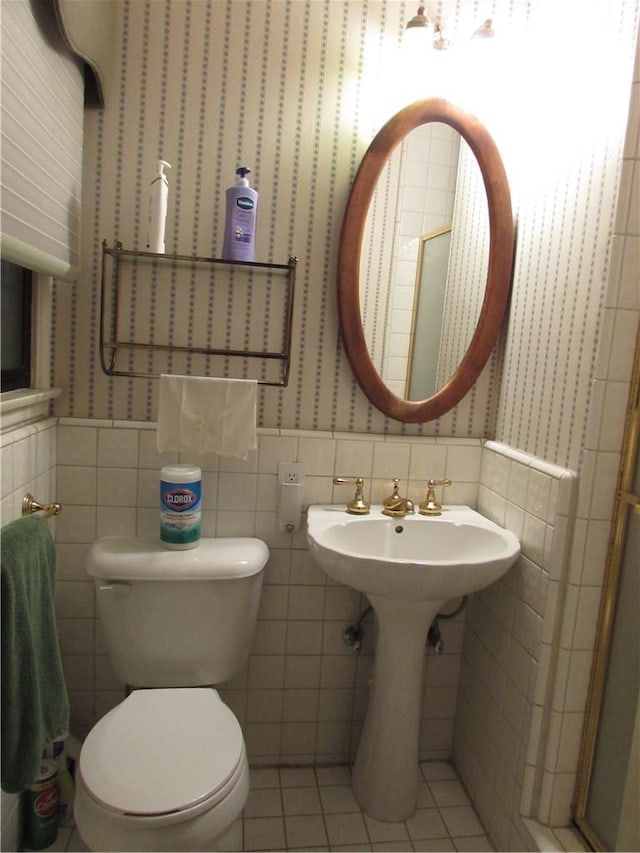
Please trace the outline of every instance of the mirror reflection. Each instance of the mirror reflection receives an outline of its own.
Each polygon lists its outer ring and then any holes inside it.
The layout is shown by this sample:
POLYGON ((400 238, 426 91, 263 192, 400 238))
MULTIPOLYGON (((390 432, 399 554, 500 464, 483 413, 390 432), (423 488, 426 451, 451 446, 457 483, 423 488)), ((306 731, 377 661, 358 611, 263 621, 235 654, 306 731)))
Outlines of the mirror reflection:
POLYGON ((452 225, 424 234, 420 239, 415 285, 410 344, 404 396, 411 400, 425 399, 433 395, 438 385, 438 376, 440 349, 451 238, 452 225))
POLYGON ((415 401, 428 399, 452 378, 470 344, 482 309, 488 266, 490 230, 487 198, 480 168, 470 148, 456 129, 442 122, 432 122, 415 127, 394 150, 381 173, 367 213, 360 260, 359 292, 362 321, 369 354, 386 387, 399 397, 415 401))

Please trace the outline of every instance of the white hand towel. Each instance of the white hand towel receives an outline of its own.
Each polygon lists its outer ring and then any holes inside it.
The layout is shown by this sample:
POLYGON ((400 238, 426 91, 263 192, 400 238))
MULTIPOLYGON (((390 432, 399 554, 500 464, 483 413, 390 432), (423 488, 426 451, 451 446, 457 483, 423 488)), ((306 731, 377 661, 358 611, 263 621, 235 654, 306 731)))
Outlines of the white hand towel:
POLYGON ((157 436, 158 451, 193 451, 199 453, 214 452, 221 456, 247 459, 249 451, 257 448, 256 431, 256 381, 173 375, 162 374, 160 382, 160 389, 157 436))

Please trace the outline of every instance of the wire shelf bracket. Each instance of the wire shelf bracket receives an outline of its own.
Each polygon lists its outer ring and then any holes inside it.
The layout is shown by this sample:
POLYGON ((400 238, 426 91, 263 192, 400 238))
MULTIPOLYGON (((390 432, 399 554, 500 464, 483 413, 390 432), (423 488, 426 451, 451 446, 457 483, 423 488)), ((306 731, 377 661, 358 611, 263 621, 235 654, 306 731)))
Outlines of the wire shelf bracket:
MULTIPOLYGON (((169 362, 179 353, 186 357, 224 357, 227 365, 234 359, 257 359, 264 365, 279 363, 278 377, 274 379, 262 378, 256 379, 259 385, 287 387, 289 378, 292 338, 292 327, 297 257, 291 256, 286 264, 229 261, 224 259, 176 254, 160 254, 143 251, 126 250, 118 240, 112 248, 103 239, 100 304, 100 360, 105 375, 147 379, 158 378, 163 373, 178 372, 171 369, 155 370, 141 369, 135 363, 135 358, 145 352, 154 360, 157 354, 165 353, 169 362), (235 306, 234 311, 244 311, 246 317, 251 317, 252 305, 251 294, 263 295, 279 278, 285 289, 279 297, 283 316, 277 315, 281 325, 279 346, 249 347, 244 342, 234 347, 228 338, 222 346, 200 345, 170 340, 159 342, 138 337, 130 331, 135 324, 131 319, 133 309, 128 310, 134 285, 126 286, 126 263, 135 264, 135 278, 152 281, 148 286, 159 290, 163 285, 158 283, 159 269, 175 279, 185 271, 214 270, 226 283, 236 275, 252 277, 266 276, 266 285, 261 289, 261 282, 248 291, 247 303, 241 307, 235 306), (225 266, 228 270, 228 277, 223 272, 225 266)), ((218 375, 220 374, 196 371, 194 375, 218 375)), ((263 339, 268 333, 263 329, 263 339)), ((216 286, 213 280, 209 287, 216 286)))

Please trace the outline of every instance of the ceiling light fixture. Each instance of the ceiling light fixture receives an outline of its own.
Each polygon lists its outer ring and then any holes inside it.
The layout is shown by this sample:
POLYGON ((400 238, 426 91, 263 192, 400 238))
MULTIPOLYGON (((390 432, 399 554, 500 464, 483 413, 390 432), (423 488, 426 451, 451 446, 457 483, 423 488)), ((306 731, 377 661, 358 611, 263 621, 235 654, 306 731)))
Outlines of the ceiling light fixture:
MULTIPOLYGON (((424 47, 429 37, 433 31, 432 47, 439 51, 448 50, 452 45, 451 41, 444 36, 442 28, 439 22, 432 25, 425 13, 425 5, 420 5, 415 16, 406 24, 403 40, 403 44, 409 42, 413 43, 420 41, 424 47)), ((486 19, 483 23, 472 35, 472 39, 482 39, 495 37, 492 19, 486 19)))
POLYGON ((479 39, 494 38, 496 34, 493 28, 493 24, 492 19, 486 19, 482 25, 473 33, 472 39, 479 39))
POLYGON ((413 28, 426 28, 430 27, 429 22, 425 15, 425 6, 419 6, 417 13, 407 24, 405 29, 409 30, 413 28))

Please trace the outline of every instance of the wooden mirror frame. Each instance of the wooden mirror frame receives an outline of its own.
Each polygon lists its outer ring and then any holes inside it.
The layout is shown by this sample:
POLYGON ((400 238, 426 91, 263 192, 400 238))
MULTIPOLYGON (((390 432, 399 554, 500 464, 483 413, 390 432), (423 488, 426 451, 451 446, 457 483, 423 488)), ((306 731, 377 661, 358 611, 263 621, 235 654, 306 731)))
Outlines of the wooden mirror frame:
POLYGON ((338 307, 341 332, 347 356, 356 380, 372 404, 384 414, 401 422, 418 423, 436 419, 458 404, 477 380, 497 340, 508 301, 513 260, 515 232, 508 184, 502 160, 493 139, 480 121, 444 99, 432 98, 415 102, 398 112, 378 132, 365 154, 354 179, 345 210, 340 239, 338 263, 338 307), (490 237, 487 279, 483 303, 473 337, 455 373, 433 396, 421 401, 410 401, 397 396, 387 388, 372 361, 363 330, 360 306, 360 259, 367 213, 379 177, 392 152, 412 129, 429 122, 443 122, 458 131, 474 153, 481 171, 488 201, 490 237))

